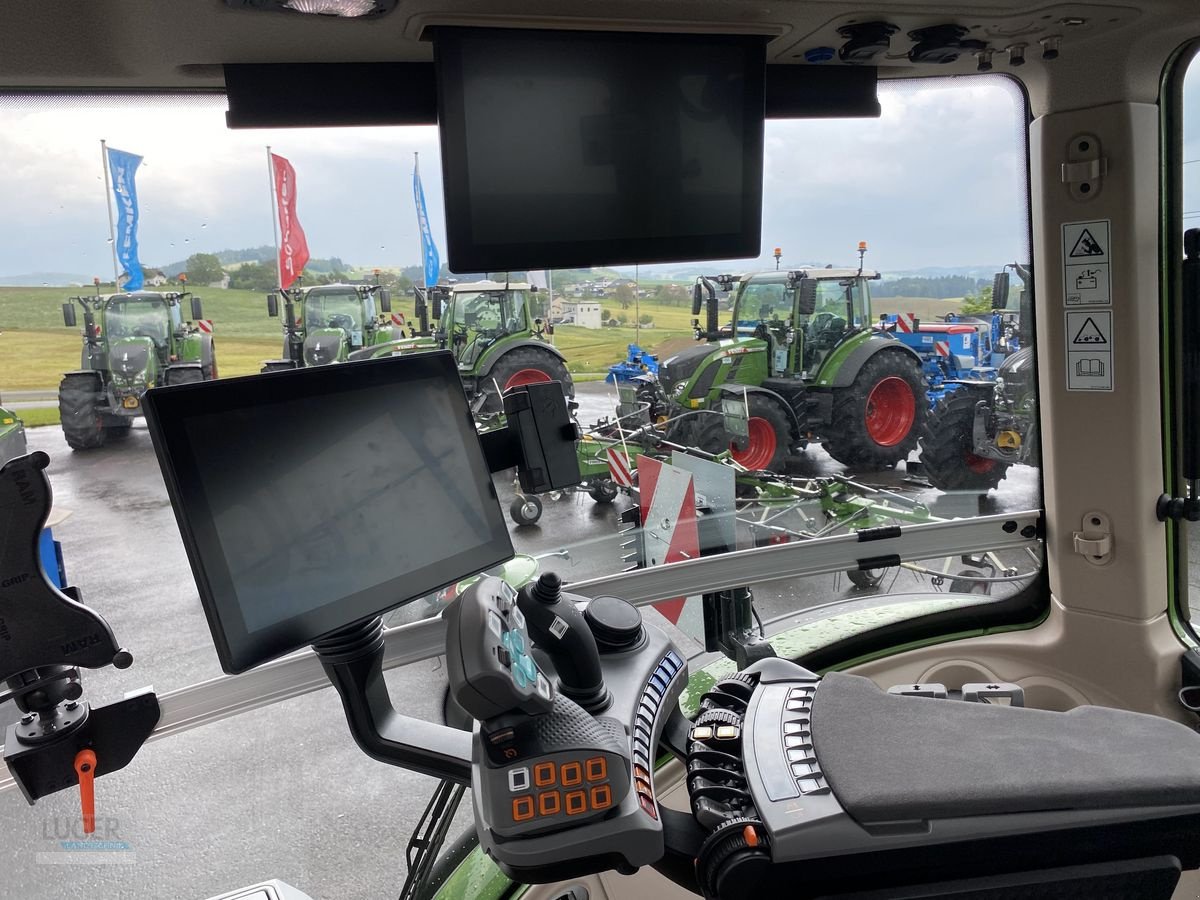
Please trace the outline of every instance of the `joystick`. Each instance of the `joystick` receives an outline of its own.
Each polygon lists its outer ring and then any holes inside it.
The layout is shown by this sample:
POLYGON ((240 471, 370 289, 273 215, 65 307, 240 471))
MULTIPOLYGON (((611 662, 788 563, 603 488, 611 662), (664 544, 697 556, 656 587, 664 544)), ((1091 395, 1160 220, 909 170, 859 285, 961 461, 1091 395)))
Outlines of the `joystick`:
POLYGON ((612 700, 604 682, 596 640, 585 618, 570 595, 563 595, 561 580, 554 572, 545 572, 532 584, 522 588, 518 595, 517 604, 524 615, 534 644, 549 657, 558 676, 562 693, 591 714, 599 714, 609 707, 612 700))

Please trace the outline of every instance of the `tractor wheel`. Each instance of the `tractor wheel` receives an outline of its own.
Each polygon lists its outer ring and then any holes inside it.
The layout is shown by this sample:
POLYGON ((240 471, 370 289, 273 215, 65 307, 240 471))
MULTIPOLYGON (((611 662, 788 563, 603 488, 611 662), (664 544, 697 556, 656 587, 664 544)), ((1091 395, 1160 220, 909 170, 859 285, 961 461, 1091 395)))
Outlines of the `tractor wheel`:
POLYGON ((592 499, 598 504, 605 504, 612 503, 617 497, 619 490, 615 482, 608 477, 598 481, 588 488, 588 492, 592 499))
POLYGON ((219 377, 219 373, 215 348, 215 342, 210 345, 210 356, 208 365, 202 367, 203 380, 213 380, 219 377))
POLYGON ((568 399, 575 397, 574 384, 564 362, 552 352, 531 346, 523 346, 512 349, 501 356, 486 375, 480 378, 480 387, 486 396, 481 412, 487 415, 503 411, 502 393, 515 388, 530 384, 559 380, 568 399), (500 393, 496 393, 497 385, 500 393))
POLYGON ((187 367, 179 367, 177 368, 167 368, 165 375, 165 385, 173 385, 199 383, 206 380, 202 369, 187 367))
POLYGON ((539 521, 543 508, 540 498, 532 495, 517 495, 510 505, 509 511, 512 519, 516 525, 521 526, 534 525, 539 521))
POLYGON ((67 444, 74 450, 84 450, 100 448, 105 442, 107 434, 99 407, 97 389, 97 379, 90 375, 69 375, 62 379, 59 390, 60 421, 67 444))
POLYGON ((930 416, 921 441, 921 459, 927 479, 937 488, 944 491, 975 491, 984 492, 996 487, 1003 478, 1010 464, 1002 461, 979 456, 973 452, 973 430, 976 404, 980 398, 979 392, 959 389, 953 392, 940 401, 930 416))
POLYGON ((884 577, 886 569, 881 569, 857 570, 859 569, 847 570, 846 574, 851 582, 857 589, 864 590, 869 590, 877 588, 881 583, 884 577))
POLYGON ((707 453, 717 453, 729 450, 733 459, 751 471, 764 471, 783 472, 793 440, 789 417, 779 403, 771 397, 760 394, 749 394, 748 440, 745 449, 739 450, 730 443, 724 425, 718 415, 705 416, 697 426, 694 445, 707 453))
POLYGON ((905 459, 916 446, 926 415, 927 405, 924 382, 919 364, 907 354, 894 351, 878 352, 862 366, 850 387, 834 391, 832 420, 824 430, 823 446, 832 457, 845 465, 888 468, 905 459))

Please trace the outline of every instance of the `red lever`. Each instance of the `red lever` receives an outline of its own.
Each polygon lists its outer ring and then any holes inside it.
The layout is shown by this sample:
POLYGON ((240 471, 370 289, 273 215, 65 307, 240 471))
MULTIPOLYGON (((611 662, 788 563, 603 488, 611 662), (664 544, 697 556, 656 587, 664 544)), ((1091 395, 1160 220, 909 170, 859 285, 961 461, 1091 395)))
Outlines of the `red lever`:
POLYGON ((93 834, 95 829, 94 779, 96 764, 96 757, 93 751, 89 749, 82 749, 76 755, 74 761, 74 768, 79 778, 83 823, 83 830, 85 834, 93 834))

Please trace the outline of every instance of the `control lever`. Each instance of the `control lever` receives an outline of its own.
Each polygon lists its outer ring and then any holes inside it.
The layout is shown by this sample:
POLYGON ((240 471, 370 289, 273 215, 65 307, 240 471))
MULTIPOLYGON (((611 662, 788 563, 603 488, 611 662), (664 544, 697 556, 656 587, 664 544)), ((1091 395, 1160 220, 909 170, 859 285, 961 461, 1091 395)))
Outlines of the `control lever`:
POLYGON ((544 572, 534 584, 524 586, 518 594, 517 603, 526 620, 529 634, 535 645, 549 657, 559 678, 561 692, 589 713, 596 714, 603 712, 611 703, 611 697, 604 683, 599 652, 592 629, 571 598, 563 596, 561 579, 553 572, 544 572))

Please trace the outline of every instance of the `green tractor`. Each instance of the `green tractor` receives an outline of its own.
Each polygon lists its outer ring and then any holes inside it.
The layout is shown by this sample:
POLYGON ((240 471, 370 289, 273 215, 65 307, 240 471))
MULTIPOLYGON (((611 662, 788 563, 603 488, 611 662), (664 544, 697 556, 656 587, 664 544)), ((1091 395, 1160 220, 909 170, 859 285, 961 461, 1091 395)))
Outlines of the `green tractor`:
POLYGON ((729 446, 736 461, 752 470, 783 471, 787 459, 803 450, 811 439, 818 437, 831 457, 851 467, 888 467, 907 457, 916 446, 927 409, 926 388, 918 355, 891 336, 873 329, 869 283, 880 275, 859 269, 828 268, 703 277, 697 280, 693 301, 693 316, 707 303, 707 330, 696 321, 696 337, 706 342, 662 361, 653 390, 647 377, 641 386, 626 389, 621 414, 648 408, 653 417, 667 417, 669 439, 714 453, 729 446), (748 410, 746 434, 731 437, 722 414, 725 399, 744 400, 748 410), (732 300, 732 325, 719 328, 718 292, 728 292, 732 300))
POLYGON ((478 413, 489 414, 502 411, 502 396, 506 391, 532 383, 559 381, 568 399, 575 395, 573 380, 567 369, 565 356, 547 340, 552 330, 530 312, 530 297, 538 290, 527 283, 484 281, 429 288, 428 292, 418 291, 417 314, 424 328, 426 311, 429 307, 438 326, 431 339, 436 346, 451 348, 473 408, 478 413))
MULTIPOLYGON (((331 285, 284 291, 284 358, 267 362, 261 371, 266 372, 444 348, 452 349, 467 393, 477 414, 501 412, 503 392, 526 384, 558 380, 569 398, 574 396, 574 386, 561 352, 548 342, 541 318, 532 318, 528 297, 537 290, 528 284, 485 281, 416 289, 416 321, 406 334, 400 316, 390 316, 390 292, 377 286, 331 285)), ((278 296, 270 293, 267 312, 274 317, 279 313, 278 296)))
POLYGON ((27 446, 25 432, 23 423, 16 413, 0 405, 0 467, 9 460, 27 453, 27 446))
POLYGON ((217 364, 210 322, 203 319, 200 298, 188 293, 133 292, 74 297, 62 305, 65 326, 77 327, 75 302, 82 306, 84 325, 80 370, 66 373, 59 386, 60 421, 67 444, 74 450, 97 449, 107 441, 127 436, 134 419, 142 414, 142 395, 153 386, 207 381, 217 377, 217 364), (186 299, 190 301, 190 319, 185 321, 181 310, 186 299))
MULTIPOLYGON (((330 284, 281 291, 284 300, 283 347, 281 359, 267 361, 261 371, 269 372, 369 358, 390 353, 404 337, 400 324, 389 317, 391 306, 389 290, 375 285, 330 284)), ((273 318, 279 315, 279 295, 271 292, 267 297, 268 314, 273 318)))

